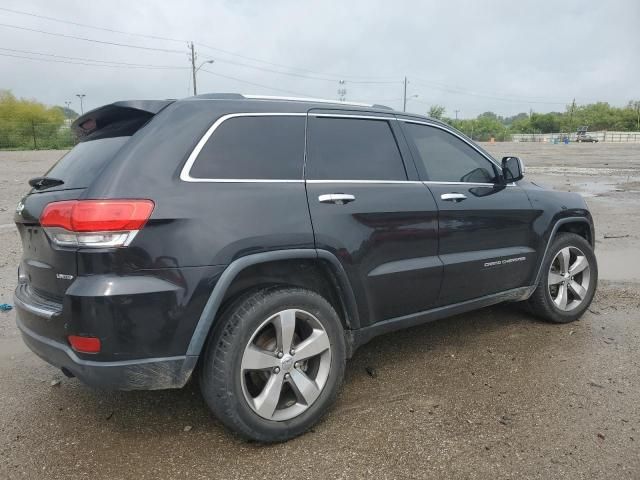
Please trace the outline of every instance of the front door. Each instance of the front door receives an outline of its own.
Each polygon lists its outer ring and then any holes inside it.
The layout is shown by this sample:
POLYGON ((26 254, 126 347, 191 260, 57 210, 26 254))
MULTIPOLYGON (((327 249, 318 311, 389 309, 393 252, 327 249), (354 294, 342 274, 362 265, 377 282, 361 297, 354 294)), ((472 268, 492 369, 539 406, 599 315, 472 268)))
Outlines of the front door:
POLYGON ((441 281, 442 265, 437 253, 437 207, 427 188, 419 181, 404 138, 393 116, 358 112, 351 114, 323 110, 309 112, 307 132, 307 156, 305 170, 309 206, 317 248, 330 251, 339 259, 349 278, 357 300, 361 326, 425 310, 435 305, 441 281))
POLYGON ((472 299, 526 285, 532 275, 536 260, 532 224, 535 219, 535 213, 524 190, 514 184, 500 185, 498 181, 499 168, 487 155, 465 139, 441 125, 414 122, 407 120, 401 123, 416 159, 417 166, 438 207, 439 239, 439 254, 444 266, 443 280, 438 305, 445 305, 472 299))

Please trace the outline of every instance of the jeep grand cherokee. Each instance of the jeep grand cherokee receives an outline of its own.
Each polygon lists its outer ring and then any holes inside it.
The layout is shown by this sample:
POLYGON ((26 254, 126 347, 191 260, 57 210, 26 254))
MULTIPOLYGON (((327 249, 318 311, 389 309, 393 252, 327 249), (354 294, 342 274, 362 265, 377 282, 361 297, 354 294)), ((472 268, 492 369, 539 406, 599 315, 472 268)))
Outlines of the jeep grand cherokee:
POLYGON ((178 388, 197 375, 205 401, 226 426, 246 437, 262 441, 281 441, 303 433, 325 413, 336 397, 348 359, 356 348, 376 335, 506 301, 526 302, 534 314, 560 324, 578 319, 592 302, 597 282, 593 221, 584 200, 577 194, 552 191, 523 180, 523 164, 517 157, 506 157, 499 162, 464 135, 442 122, 381 107, 300 99, 261 98, 234 94, 215 94, 174 101, 129 101, 113 103, 82 115, 73 126, 81 141, 43 176, 31 180, 32 190, 20 201, 15 216, 24 250, 15 297, 18 324, 27 345, 46 361, 89 384, 118 390, 178 388))

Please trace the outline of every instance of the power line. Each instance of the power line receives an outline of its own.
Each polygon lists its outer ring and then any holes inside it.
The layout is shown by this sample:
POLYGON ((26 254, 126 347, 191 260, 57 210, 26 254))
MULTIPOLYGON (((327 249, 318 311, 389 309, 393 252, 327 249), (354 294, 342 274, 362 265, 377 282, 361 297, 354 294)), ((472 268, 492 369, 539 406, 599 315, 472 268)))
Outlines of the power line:
POLYGON ((244 80, 234 77, 207 70, 203 68, 200 70, 215 76, 232 80, 250 85, 268 89, 271 90, 291 94, 302 97, 311 97, 307 94, 269 86, 253 82, 244 80))
MULTIPOLYGON (((91 66, 104 67, 137 69, 153 69, 151 70, 166 69, 184 70, 189 69, 186 67, 180 67, 150 66, 130 64, 126 65, 102 63, 90 63, 86 62, 49 58, 44 58, 30 57, 22 55, 18 55, 5 53, 0 53, 0 56, 7 57, 30 60, 77 65, 91 66)), ((93 62, 90 59, 89 62, 93 62)))
MULTIPOLYGON (((216 63, 223 63, 252 69, 277 74, 290 76, 300 78, 323 81, 334 83, 336 80, 332 78, 314 76, 297 73, 280 71, 258 66, 228 60, 216 59, 216 63)), ((365 81, 349 80, 349 83, 360 84, 382 85, 399 84, 401 81, 365 81)))
MULTIPOLYGON (((161 36, 138 33, 96 26, 33 13, 2 7, 0 7, 0 10, 20 15, 28 16, 66 24, 108 32, 139 37, 173 42, 186 43, 188 40, 161 36)), ((314 74, 324 75, 326 74, 318 72, 271 62, 248 56, 200 43, 197 43, 199 46, 228 55, 270 65, 293 70, 303 71, 314 74)), ((326 78, 321 79, 328 81, 335 81, 336 77, 363 78, 371 78, 390 79, 394 77, 372 77, 349 75, 334 75, 332 79, 326 78)), ((76 38, 72 36, 61 34, 57 34, 31 29, 31 31, 53 35, 65 36, 69 38, 76 38)), ((115 44, 110 42, 103 42, 91 39, 77 38, 86 41, 95 41, 99 43, 115 44)), ((134 48, 142 48, 144 47, 122 44, 116 44, 121 46, 126 46, 134 48)), ((12 26, 4 24, 3 26, 30 30, 25 27, 12 26)), ((363 83, 387 83, 379 80, 378 81, 362 82, 363 83)), ((274 71, 270 72, 277 73, 293 75, 289 73, 274 71)), ((251 68, 251 65, 237 64, 251 68)), ((172 53, 178 53, 178 51, 172 51, 172 53)))
MULTIPOLYGON (((300 78, 331 82, 350 77, 349 83, 376 85, 392 85, 400 82, 396 80, 386 80, 394 77, 370 77, 350 75, 338 75, 328 74, 267 61, 199 43, 201 47, 251 61, 286 69, 307 72, 307 74, 281 71, 234 61, 217 59, 219 63, 224 63, 281 75, 285 75, 300 78), (376 78, 379 80, 355 80, 359 78, 376 78)), ((529 98, 489 94, 468 90, 459 87, 440 84, 436 82, 418 79, 414 83, 420 84, 454 94, 471 96, 513 103, 546 104, 565 105, 565 101, 546 100, 542 97, 533 97, 529 98)), ((91 38, 52 32, 9 24, 0 23, 0 27, 10 28, 77 40, 108 45, 151 51, 182 54, 181 50, 151 47, 99 40, 91 38)), ((23 15, 114 33, 137 36, 157 40, 180 42, 184 40, 99 27, 37 14, 0 7, 0 10, 23 15)), ((182 67, 129 64, 122 62, 111 62, 54 55, 49 56, 72 60, 78 60, 78 62, 64 61, 60 60, 59 63, 89 64, 79 62, 107 63, 114 66, 137 68, 159 68, 178 69, 182 67)), ((3 56, 10 56, 32 60, 45 60, 41 59, 4 54, 3 56)), ((274 90, 287 91, 258 84, 253 84, 274 90)), ((22 52, 34 55, 47 55, 34 52, 22 52)), ((238 81, 248 82, 232 77, 228 77, 238 81)))
MULTIPOLYGON (((451 87, 436 83, 418 79, 417 81, 413 80, 411 82, 421 85, 426 86, 451 93, 490 99, 509 102, 522 103, 552 104, 565 105, 567 102, 537 100, 521 97, 511 97, 485 94, 464 89, 457 87, 451 87)), ((540 99, 544 97, 536 97, 540 99)))
MULTIPOLYGON (((47 31, 14 25, 0 23, 0 27, 10 28, 39 33, 49 35, 102 44, 153 51, 158 51, 168 53, 184 53, 180 50, 149 47, 116 42, 111 42, 84 37, 47 31)), ((323 77, 317 77, 289 72, 285 72, 228 60, 217 60, 220 62, 265 71, 272 73, 290 76, 333 82, 336 80, 327 76, 323 77)), ((384 85, 397 83, 397 81, 369 80, 350 80, 350 82, 359 84, 384 85)), ((230 55, 234 55, 254 61, 262 61, 251 57, 248 57, 212 47, 197 44, 206 48, 220 51, 230 55)), ((292 67, 287 67, 279 65, 284 68, 294 68, 292 67)))
MULTIPOLYGON (((26 50, 14 49, 0 47, 0 50, 9 52, 20 53, 57 58, 68 60, 72 60, 97 63, 102 64, 112 64, 104 66, 117 66, 141 68, 164 69, 186 69, 189 67, 185 67, 166 65, 139 64, 116 61, 98 60, 89 58, 77 57, 73 57, 47 53, 26 50)), ((38 60, 37 58, 33 60, 38 60)))
POLYGON ((153 39, 156 40, 161 40, 184 43, 186 40, 172 38, 124 31, 96 26, 75 22, 33 13, 0 7, 0 10, 22 15, 34 17, 71 25, 94 29, 108 32, 153 39))
POLYGON ((233 52, 204 44, 199 42, 195 42, 196 44, 203 48, 252 61, 286 69, 293 70, 331 77, 334 82, 340 79, 347 78, 359 79, 370 78, 376 78, 380 80, 390 80, 394 78, 390 76, 386 77, 372 77, 351 75, 333 74, 326 74, 322 72, 296 67, 289 66, 281 64, 263 60, 257 58, 244 55, 233 52))
MULTIPOLYGON (((48 16, 2 7, 0 7, 0 10, 16 14, 28 16, 66 24, 108 32, 158 40, 183 43, 187 43, 189 40, 161 36, 144 34, 135 32, 130 32, 81 23, 48 16)), ((196 42, 200 46, 215 51, 240 58, 292 70, 296 70, 323 75, 323 73, 266 61, 253 57, 246 56, 241 54, 196 42)), ((370 78, 365 76, 334 75, 334 77, 370 78)), ((394 77, 370 77, 373 78, 384 78, 389 79, 394 77)), ((335 81, 335 78, 324 80, 331 81, 335 81)), ((283 72, 273 72, 276 73, 285 73, 283 72)), ((245 66, 249 65, 238 64, 245 66)))
POLYGON ((151 47, 114 42, 105 41, 72 35, 51 32, 8 24, 0 23, 0 27, 4 27, 33 32, 54 36, 67 38, 89 42, 109 45, 153 51, 157 51, 167 53, 173 53, 184 54, 183 50, 167 49, 151 47))

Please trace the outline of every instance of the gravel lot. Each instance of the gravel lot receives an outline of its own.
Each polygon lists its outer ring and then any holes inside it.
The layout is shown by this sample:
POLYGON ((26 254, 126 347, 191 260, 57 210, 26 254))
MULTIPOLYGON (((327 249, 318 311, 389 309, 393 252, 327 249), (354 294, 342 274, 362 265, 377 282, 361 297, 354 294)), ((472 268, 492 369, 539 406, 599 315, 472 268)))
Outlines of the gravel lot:
MULTIPOLYGON (((285 444, 263 446, 241 441, 225 431, 207 411, 195 384, 178 391, 114 393, 92 390, 42 362, 23 345, 16 328, 14 311, 0 314, 0 479, 143 478, 390 478, 597 478, 640 479, 640 221, 640 144, 555 145, 504 143, 485 145, 497 158, 507 153, 522 156, 528 167, 527 177, 559 189, 581 191, 587 198, 596 220, 597 248, 601 279, 595 301, 581 321, 567 325, 550 325, 534 320, 511 305, 501 305, 381 337, 362 348, 348 364, 345 386, 334 409, 312 432, 285 444)), ((26 179, 44 173, 62 152, 0 152, 0 303, 11 303, 21 246, 11 220, 15 205, 26 188, 26 179)))

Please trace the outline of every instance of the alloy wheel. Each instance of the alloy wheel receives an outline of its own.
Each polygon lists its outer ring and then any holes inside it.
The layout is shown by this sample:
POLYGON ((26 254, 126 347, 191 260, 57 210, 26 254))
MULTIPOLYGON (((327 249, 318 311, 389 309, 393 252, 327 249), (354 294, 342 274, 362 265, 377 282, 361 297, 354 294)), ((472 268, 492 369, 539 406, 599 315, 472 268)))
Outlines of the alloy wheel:
POLYGON ((588 292, 590 281, 590 266, 587 258, 581 250, 572 246, 561 248, 551 263, 548 275, 548 287, 551 298, 557 308, 563 311, 570 311, 578 307, 584 300, 588 292))
POLYGON ((244 349, 241 365, 241 380, 244 397, 251 409, 265 419, 277 421, 289 420, 305 412, 318 398, 327 382, 331 365, 331 347, 328 335, 319 320, 308 312, 298 309, 288 309, 279 312, 266 319, 257 329, 244 349))

